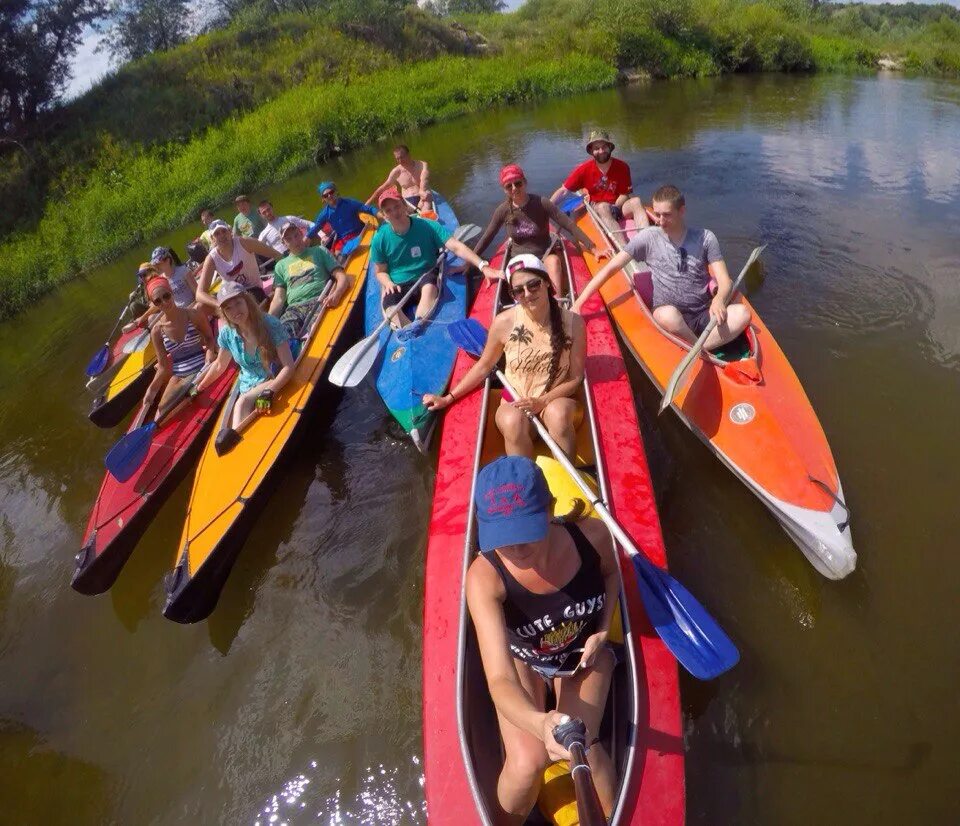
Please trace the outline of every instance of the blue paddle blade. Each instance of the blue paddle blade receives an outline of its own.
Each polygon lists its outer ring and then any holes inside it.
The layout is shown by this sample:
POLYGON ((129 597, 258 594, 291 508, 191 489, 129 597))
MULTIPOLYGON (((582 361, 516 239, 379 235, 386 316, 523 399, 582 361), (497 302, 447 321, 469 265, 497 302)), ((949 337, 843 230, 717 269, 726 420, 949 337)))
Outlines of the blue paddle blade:
POLYGON ((474 356, 479 357, 485 346, 487 338, 487 329, 476 319, 468 318, 455 321, 447 326, 447 332, 452 341, 460 348, 474 356))
POLYGON ((100 375, 105 369, 109 361, 110 353, 109 347, 105 344, 97 352, 91 360, 86 369, 86 375, 91 378, 100 375))
POLYGON ((579 208, 583 203, 583 196, 574 194, 570 196, 559 205, 559 209, 563 212, 568 214, 579 208))
POLYGON ((361 239, 361 235, 358 235, 346 241, 340 251, 341 258, 346 259, 358 246, 361 239))
POLYGON ((733 667, 740 660, 739 650, 694 596, 667 572, 652 563, 640 554, 633 554, 632 558, 636 572, 642 599, 649 619, 658 634, 683 667, 693 676, 702 680, 713 679, 733 667))
POLYGON ((108 453, 105 459, 105 465, 107 469, 119 482, 126 482, 138 469, 147 455, 157 423, 153 421, 128 433, 121 438, 108 453))

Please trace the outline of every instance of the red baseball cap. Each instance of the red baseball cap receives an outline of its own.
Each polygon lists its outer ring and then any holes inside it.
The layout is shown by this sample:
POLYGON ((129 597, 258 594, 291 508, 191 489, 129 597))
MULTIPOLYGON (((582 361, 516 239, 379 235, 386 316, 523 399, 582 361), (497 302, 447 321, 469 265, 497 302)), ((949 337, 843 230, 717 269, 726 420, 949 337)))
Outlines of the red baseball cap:
POLYGON ((398 189, 390 188, 381 193, 378 198, 378 207, 383 205, 384 202, 388 200, 394 200, 402 202, 403 198, 398 189))
POLYGON ((525 175, 521 167, 516 164, 508 164, 501 169, 499 180, 502 185, 518 180, 525 179, 525 175))

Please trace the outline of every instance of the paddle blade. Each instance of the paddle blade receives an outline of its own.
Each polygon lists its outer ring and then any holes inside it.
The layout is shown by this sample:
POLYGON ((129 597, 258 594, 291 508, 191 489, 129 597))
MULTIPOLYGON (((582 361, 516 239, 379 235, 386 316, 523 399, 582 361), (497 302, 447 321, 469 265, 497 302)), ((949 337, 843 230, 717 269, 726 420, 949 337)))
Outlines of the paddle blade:
POLYGON ((240 442, 241 438, 238 432, 232 428, 226 428, 219 431, 214 441, 215 450, 218 456, 222 456, 228 452, 240 442))
POLYGON ((135 473, 146 457, 153 435, 157 428, 157 423, 153 421, 130 432, 120 439, 109 452, 105 459, 105 465, 108 471, 120 482, 125 482, 135 473))
POLYGON ((583 197, 577 193, 569 196, 562 202, 558 206, 561 211, 567 214, 572 213, 583 205, 583 197))
POLYGON ((658 634, 683 667, 693 676, 702 680, 713 679, 733 667, 739 660, 739 650, 697 599, 678 581, 667 572, 652 563, 640 554, 631 554, 641 594, 648 617, 658 634))
POLYGON ((329 380, 332 384, 342 387, 355 387, 362 381, 378 358, 380 348, 374 345, 379 341, 380 335, 379 331, 374 334, 363 339, 351 347, 337 362, 331 370, 329 380))
POLYGON ((459 347, 475 357, 479 357, 485 346, 487 338, 487 331, 478 320, 470 318, 453 321, 447 328, 447 332, 453 342, 459 347))
POLYGON ((481 229, 477 224, 468 223, 459 225, 453 233, 453 237, 457 240, 463 243, 468 243, 477 237, 481 233, 481 229))
POLYGON ((150 330, 145 330, 135 337, 127 341, 122 348, 122 352, 127 355, 137 352, 143 349, 149 341, 150 335, 150 330))
POLYGON ((361 239, 361 235, 358 235, 345 242, 341 249, 339 254, 342 260, 346 260, 358 247, 361 239))
POLYGON ((110 351, 108 345, 104 344, 97 352, 91 360, 86 369, 86 375, 91 378, 98 376, 105 370, 109 362, 110 351))

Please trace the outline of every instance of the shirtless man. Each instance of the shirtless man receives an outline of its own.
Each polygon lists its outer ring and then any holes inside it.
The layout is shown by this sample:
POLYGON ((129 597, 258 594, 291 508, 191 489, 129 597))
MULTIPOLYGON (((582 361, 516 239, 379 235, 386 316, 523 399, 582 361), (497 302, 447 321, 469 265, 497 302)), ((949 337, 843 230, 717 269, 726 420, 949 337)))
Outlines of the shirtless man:
POLYGON ((410 205, 410 211, 433 211, 432 194, 429 187, 429 168, 426 161, 412 159, 408 146, 402 144, 394 147, 393 154, 397 164, 391 171, 386 179, 364 203, 371 204, 385 191, 395 187, 399 187, 406 203, 410 205))
POLYGON ((632 217, 638 230, 650 224, 640 199, 632 194, 632 181, 629 167, 624 161, 612 157, 615 146, 607 132, 600 130, 593 130, 586 145, 586 151, 592 157, 571 171, 566 180, 550 197, 553 202, 559 204, 571 194, 581 190, 586 190, 590 202, 596 209, 600 217, 611 229, 618 230, 620 217, 632 217))
POLYGON ((688 226, 686 222, 685 198, 673 184, 660 187, 653 195, 653 212, 658 225, 641 229, 591 280, 574 303, 573 312, 580 312, 588 299, 600 286, 632 260, 638 262, 644 261, 650 266, 653 280, 652 310, 654 318, 663 329, 691 344, 695 343, 713 318, 717 324, 705 341, 705 349, 712 350, 736 338, 751 322, 751 314, 746 305, 737 302, 725 304, 733 286, 716 237, 710 230, 688 226), (716 293, 711 293, 711 278, 716 285, 716 293))

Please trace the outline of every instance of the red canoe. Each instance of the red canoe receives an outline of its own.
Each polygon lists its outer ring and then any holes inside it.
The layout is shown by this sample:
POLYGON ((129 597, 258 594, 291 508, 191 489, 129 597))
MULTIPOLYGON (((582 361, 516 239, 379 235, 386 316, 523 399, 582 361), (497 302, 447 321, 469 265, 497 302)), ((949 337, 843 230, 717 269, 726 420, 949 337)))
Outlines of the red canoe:
POLYGON ((139 470, 125 482, 119 482, 110 473, 106 473, 88 523, 81 550, 76 556, 76 568, 71 585, 74 589, 85 594, 100 594, 110 587, 166 496, 190 466, 194 453, 191 449, 203 443, 199 438, 212 424, 218 410, 230 391, 236 375, 236 368, 232 364, 224 373, 193 400, 163 422, 155 433, 147 455, 139 470))
MULTIPOLYGON (((492 417, 497 391, 487 383, 447 410, 442 426, 437 474, 426 557, 423 641, 423 724, 426 804, 430 823, 440 824, 491 824, 491 802, 501 757, 493 712, 465 606, 464 574, 475 553, 471 498, 475 470, 503 450, 492 417)), ((616 807, 610 823, 620 824, 683 824, 685 815, 684 766, 677 663, 650 627, 640 599, 631 562, 621 551, 623 638, 623 662, 618 665, 607 709, 606 740, 620 777, 616 807)), ((594 461, 605 497, 617 519, 655 564, 666 565, 665 550, 631 390, 613 329, 598 297, 586 307, 587 349, 584 426, 578 434, 580 455, 594 461)), ((483 285, 470 315, 488 327, 494 312, 496 287, 483 285)), ((539 808, 556 823, 567 823, 572 803, 542 793, 539 808)), ((584 262, 568 244, 569 266, 576 289, 582 289, 591 276, 584 262)), ((473 360, 461 351, 455 366, 453 384, 469 369, 473 360)), ((550 778, 566 770, 550 767, 550 778)))

